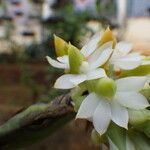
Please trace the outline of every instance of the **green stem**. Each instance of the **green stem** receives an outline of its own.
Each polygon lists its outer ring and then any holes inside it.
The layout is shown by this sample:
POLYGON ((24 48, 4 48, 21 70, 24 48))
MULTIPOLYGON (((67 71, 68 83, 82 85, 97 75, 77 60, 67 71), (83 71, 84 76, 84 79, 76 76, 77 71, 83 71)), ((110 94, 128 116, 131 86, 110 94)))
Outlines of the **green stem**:
POLYGON ((75 114, 73 108, 71 104, 71 100, 70 95, 66 95, 58 97, 51 102, 47 104, 43 104, 43 103, 33 105, 28 108, 22 112, 18 114, 9 120, 4 124, 0 126, 0 149, 3 150, 14 150, 22 148, 28 146, 37 142, 45 138, 50 135, 54 132, 72 119, 74 118, 75 114))

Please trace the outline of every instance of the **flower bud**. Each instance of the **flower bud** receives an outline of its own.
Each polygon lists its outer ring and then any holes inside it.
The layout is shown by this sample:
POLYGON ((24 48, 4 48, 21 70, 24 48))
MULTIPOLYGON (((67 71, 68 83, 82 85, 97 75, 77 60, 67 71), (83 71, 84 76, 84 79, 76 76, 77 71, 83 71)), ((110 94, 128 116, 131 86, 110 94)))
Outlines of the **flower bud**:
POLYGON ((56 54, 58 57, 63 56, 68 54, 68 48, 69 44, 59 37, 55 35, 54 36, 54 42, 56 54))
POLYGON ((70 73, 75 74, 79 73, 80 71, 80 67, 84 59, 84 57, 83 56, 77 48, 70 44, 69 47, 68 52, 69 58, 70 72, 70 73))
POLYGON ((114 80, 111 79, 107 77, 106 77, 99 79, 99 81, 97 82, 96 89, 97 94, 98 94, 105 97, 113 97, 115 95, 116 91, 116 85, 114 81, 114 80))
POLYGON ((113 47, 115 47, 116 43, 116 39, 113 34, 111 30, 108 28, 110 27, 108 27, 103 34, 101 39, 99 43, 100 46, 110 41, 113 41, 113 47))

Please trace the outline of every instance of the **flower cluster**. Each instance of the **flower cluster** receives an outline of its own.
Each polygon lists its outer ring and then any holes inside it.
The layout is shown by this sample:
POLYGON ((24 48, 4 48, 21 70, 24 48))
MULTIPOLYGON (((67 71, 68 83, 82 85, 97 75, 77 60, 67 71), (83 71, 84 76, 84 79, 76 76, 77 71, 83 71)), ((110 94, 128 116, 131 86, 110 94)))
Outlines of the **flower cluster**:
POLYGON ((71 44, 66 42, 60 38, 54 35, 55 46, 57 57, 57 61, 47 56, 47 59, 51 66, 65 70, 65 74, 58 78, 55 83, 54 87, 58 89, 72 89, 72 97, 74 106, 77 113, 76 118, 86 119, 92 122, 95 130, 100 135, 106 133, 111 121, 120 127, 128 129, 129 115, 129 110, 142 110, 149 107, 149 103, 145 97, 140 92, 149 81, 149 77, 150 71, 148 66, 150 65, 150 59, 136 52, 132 52, 132 44, 123 41, 117 43, 117 41, 113 34, 108 27, 106 30, 96 34, 89 40, 80 50, 71 44), (139 71, 141 67, 144 68, 143 71, 139 71), (83 94, 86 90, 87 95, 83 94))

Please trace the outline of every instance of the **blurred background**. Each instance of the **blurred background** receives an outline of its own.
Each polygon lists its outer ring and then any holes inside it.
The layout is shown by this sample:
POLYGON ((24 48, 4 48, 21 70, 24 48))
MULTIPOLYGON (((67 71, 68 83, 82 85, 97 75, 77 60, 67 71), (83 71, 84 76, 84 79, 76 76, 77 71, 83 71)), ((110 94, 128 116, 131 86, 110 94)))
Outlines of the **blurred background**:
MULTIPOLYGON (((51 67, 50 67, 45 58, 46 54, 55 58, 55 54, 53 40, 53 33, 70 42, 79 48, 81 48, 92 35, 98 31, 108 26, 112 29, 119 40, 125 40, 133 43, 134 47, 134 50, 138 51, 146 55, 150 55, 150 1, 146 0, 66 0, 0 0, 0 124, 2 124, 17 112, 37 102, 48 102, 55 96, 63 93, 63 91, 54 90, 52 86, 55 80, 62 72, 51 67)), ((28 150, 54 150, 97 150, 100 148, 94 146, 90 141, 90 134, 86 129, 86 122, 79 123, 74 121, 72 121, 52 136, 39 143, 25 149, 28 150)))

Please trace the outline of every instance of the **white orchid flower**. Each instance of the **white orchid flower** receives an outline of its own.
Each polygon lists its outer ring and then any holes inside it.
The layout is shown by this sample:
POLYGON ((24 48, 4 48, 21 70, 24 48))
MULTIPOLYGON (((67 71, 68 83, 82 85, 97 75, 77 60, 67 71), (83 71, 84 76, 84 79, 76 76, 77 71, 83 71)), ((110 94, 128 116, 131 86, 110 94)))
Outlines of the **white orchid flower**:
POLYGON ((116 70, 121 69, 126 70, 130 70, 135 68, 141 65, 142 64, 142 60, 143 58, 139 53, 135 52, 130 53, 132 49, 132 44, 127 42, 122 41, 117 44, 116 45, 113 53, 109 61, 110 64, 113 64, 116 70))
MULTIPOLYGON (((54 87, 60 89, 70 89, 87 80, 91 80, 101 78, 106 76, 105 70, 101 68, 93 69, 89 69, 89 65, 88 62, 84 61, 83 61, 79 69, 79 73, 77 74, 67 74, 63 75, 56 80, 54 87)), ((54 60, 47 56, 47 58, 49 62, 52 66, 57 68, 68 69, 68 70, 70 69, 69 64, 68 57, 67 55, 65 59, 67 58, 68 60, 66 62, 62 61, 64 62, 59 62, 54 60)), ((63 57, 59 58, 58 59, 58 60, 63 59, 65 58, 63 57)))
POLYGON ((131 43, 125 42, 123 41, 116 44, 114 50, 110 47, 115 43, 116 43, 115 39, 109 29, 108 29, 103 33, 99 33, 94 35, 90 41, 81 49, 81 53, 86 57, 88 57, 88 61, 90 62, 94 62, 92 66, 96 65, 96 67, 99 63, 99 61, 103 62, 103 58, 105 63, 106 63, 105 59, 109 59, 109 63, 114 65, 115 70, 123 69, 124 70, 130 70, 135 68, 143 64, 149 64, 149 61, 143 61, 143 56, 136 52, 131 52, 132 48, 133 47, 131 43), (99 47, 100 42, 101 41, 106 41, 100 46, 99 47), (107 38, 105 37, 105 40, 103 40, 104 36, 105 36, 107 35, 107 38), (109 32, 108 36, 107 34, 107 32, 109 32), (101 58, 99 57, 102 56, 101 58))
POLYGON ((74 87, 87 80, 91 80, 101 78, 106 76, 105 70, 101 68, 98 67, 102 66, 107 61, 110 56, 112 52, 111 43, 106 43, 100 48, 102 51, 99 56, 95 58, 95 62, 90 59, 93 57, 85 58, 75 47, 73 48, 72 46, 72 51, 70 48, 70 54, 60 57, 57 58, 57 60, 55 60, 47 56, 47 59, 48 61, 52 66, 57 68, 70 70, 71 73, 63 75, 57 79, 54 86, 55 88, 64 89, 70 89, 74 87), (82 58, 79 57, 83 57, 83 61, 82 58))
MULTIPOLYGON (((95 93, 91 93, 83 100, 76 116, 76 118, 86 119, 93 122, 94 127, 97 132, 101 135, 105 133, 108 127, 111 120, 119 126, 123 127, 127 129, 128 123, 129 118, 127 109, 137 109, 135 110, 143 109, 149 106, 149 104, 145 97, 141 94, 139 92, 144 86, 147 81, 147 77, 129 77, 120 79, 114 81, 116 87, 116 91, 112 90, 113 94, 114 93, 112 97, 110 98, 104 96, 100 96, 100 95, 95 93)), ((113 88, 109 85, 108 86, 108 90, 106 90, 106 93, 102 92, 107 95, 108 91, 113 88)), ((105 84, 101 87, 106 87, 105 84)))
POLYGON ((70 89, 74 87, 87 80, 91 80, 101 78, 106 76, 105 70, 99 67, 103 65, 107 62, 111 55, 113 51, 112 46, 113 42, 108 42, 99 47, 98 46, 98 42, 99 42, 101 38, 100 33, 95 35, 94 35, 90 41, 80 50, 82 51, 78 51, 78 49, 70 45, 70 47, 74 50, 70 50, 72 51, 70 54, 59 57, 55 60, 47 56, 48 61, 52 66, 57 68, 70 70, 71 73, 69 74, 62 75, 62 76, 58 78, 54 86, 55 88, 64 89, 70 89), (78 71, 72 71, 72 68, 74 68, 74 69, 78 71), (82 60, 81 56, 85 58, 82 60), (70 58, 71 56, 71 60, 70 58))

